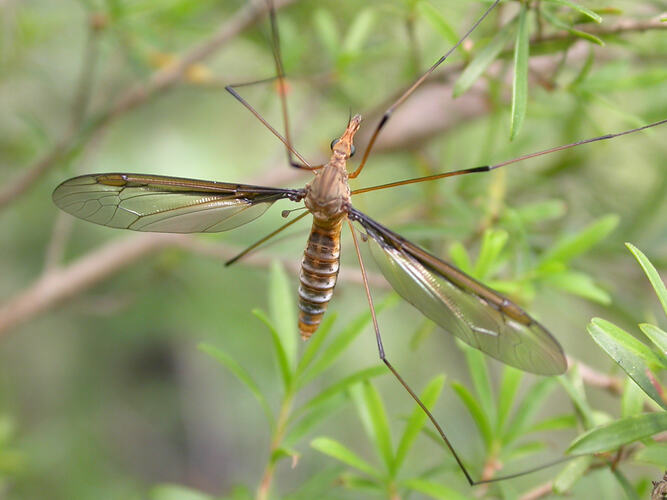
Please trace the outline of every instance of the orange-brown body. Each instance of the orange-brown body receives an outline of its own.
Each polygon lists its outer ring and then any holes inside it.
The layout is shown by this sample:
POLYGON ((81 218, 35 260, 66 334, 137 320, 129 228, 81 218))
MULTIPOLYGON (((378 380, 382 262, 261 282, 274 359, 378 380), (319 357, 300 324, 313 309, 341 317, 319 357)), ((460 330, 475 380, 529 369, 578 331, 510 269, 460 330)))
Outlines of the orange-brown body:
POLYGON ((304 201, 307 208, 313 216, 313 223, 301 266, 299 293, 299 332, 304 340, 309 338, 318 328, 333 293, 339 271, 340 251, 340 237, 342 225, 347 214, 350 198, 346 161, 350 157, 353 146, 353 138, 359 127, 362 118, 357 114, 350 121, 344 133, 333 146, 331 159, 326 165, 315 171, 315 177, 305 188, 306 195, 304 201))

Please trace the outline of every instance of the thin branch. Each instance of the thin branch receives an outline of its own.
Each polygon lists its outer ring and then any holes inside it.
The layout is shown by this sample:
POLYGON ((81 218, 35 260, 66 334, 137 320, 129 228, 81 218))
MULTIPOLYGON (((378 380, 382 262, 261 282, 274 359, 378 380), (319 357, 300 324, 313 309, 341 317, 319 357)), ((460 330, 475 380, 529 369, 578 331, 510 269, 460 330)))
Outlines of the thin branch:
MULTIPOLYGON (((115 240, 87 253, 64 267, 51 269, 22 291, 15 295, 0 306, 0 335, 21 324, 78 295, 98 283, 147 256, 168 248, 178 248, 223 262, 238 253, 239 248, 232 246, 204 241, 190 235, 151 233, 142 233, 119 240, 115 240)), ((256 253, 244 258, 244 264, 255 267, 268 268, 275 257, 264 253, 256 253)), ((339 275, 339 281, 361 284, 361 278, 356 270, 342 268, 339 275)), ((290 273, 297 274, 299 269, 298 259, 291 258, 281 260, 290 273)), ((376 286, 388 288, 387 282, 380 276, 371 274, 368 279, 376 286)))
MULTIPOLYGON (((256 0, 248 3, 222 25, 211 37, 189 49, 173 64, 156 71, 147 82, 135 85, 122 94, 108 110, 93 118, 78 131, 70 131, 47 153, 6 185, 0 192, 0 208, 4 207, 30 188, 41 176, 59 161, 76 152, 89 138, 97 130, 105 126, 118 117, 178 83, 192 65, 207 58, 246 28, 258 21, 267 12, 267 4, 260 0, 256 0)), ((275 0, 276 8, 284 7, 296 0, 275 0)))

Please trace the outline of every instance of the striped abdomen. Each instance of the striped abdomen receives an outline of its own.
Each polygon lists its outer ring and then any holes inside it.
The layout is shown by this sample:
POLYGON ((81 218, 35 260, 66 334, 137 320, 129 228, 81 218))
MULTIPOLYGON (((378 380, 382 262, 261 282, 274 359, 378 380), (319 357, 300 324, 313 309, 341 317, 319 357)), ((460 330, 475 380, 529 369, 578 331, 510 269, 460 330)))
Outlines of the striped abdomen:
POLYGON ((342 223, 342 219, 332 225, 323 225, 314 219, 301 266, 299 293, 299 331, 302 338, 306 340, 317 330, 333 293, 339 269, 340 249, 340 238, 342 223))

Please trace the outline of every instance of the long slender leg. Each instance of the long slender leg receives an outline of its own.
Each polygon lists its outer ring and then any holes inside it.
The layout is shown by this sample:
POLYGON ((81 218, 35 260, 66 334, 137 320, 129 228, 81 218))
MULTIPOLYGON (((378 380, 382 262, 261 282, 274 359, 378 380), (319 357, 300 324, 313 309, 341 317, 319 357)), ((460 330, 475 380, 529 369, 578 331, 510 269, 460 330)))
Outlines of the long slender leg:
POLYGON ((304 212, 290 221, 284 224, 278 228, 249 246, 232 258, 225 262, 225 266, 231 265, 246 255, 250 252, 264 243, 284 230, 297 222, 310 213, 311 212, 304 212))
POLYGON ((292 167, 307 170, 314 170, 322 166, 312 166, 296 151, 292 145, 289 122, 286 91, 285 76, 280 47, 280 40, 275 9, 272 0, 266 0, 269 7, 269 12, 271 29, 272 49, 276 72, 276 76, 271 78, 260 80, 253 82, 224 86, 226 90, 243 105, 285 145, 286 149, 288 162, 292 167), (261 116, 257 110, 238 94, 237 88, 254 84, 267 82, 274 80, 278 80, 278 93, 280 98, 284 129, 284 137, 261 116), (293 156, 299 159, 301 163, 295 162, 293 156))
POLYGON ((349 174, 349 178, 356 178, 364 167, 377 138, 380 132, 386 124, 395 110, 430 76, 433 71, 447 59, 452 52, 458 48, 461 44, 477 27, 497 5, 500 0, 495 0, 493 3, 452 48, 451 48, 411 85, 384 113, 373 133, 359 165, 354 172, 349 174))
POLYGON ((470 485, 479 484, 474 481, 439 424, 428 408, 423 403, 417 395, 394 368, 386 357, 378 324, 365 268, 358 243, 353 225, 348 218, 348 223, 352 236, 359 263, 366 295, 369 305, 380 359, 388 368, 400 383, 425 413, 434 426, 454 457, 470 485))
POLYGON ((667 118, 647 125, 622 132, 595 137, 527 154, 500 163, 453 171, 400 181, 355 190, 351 192, 352 195, 409 184, 435 180, 444 178, 473 173, 486 172, 525 160, 594 142, 612 139, 621 136, 637 132, 667 123, 667 118))

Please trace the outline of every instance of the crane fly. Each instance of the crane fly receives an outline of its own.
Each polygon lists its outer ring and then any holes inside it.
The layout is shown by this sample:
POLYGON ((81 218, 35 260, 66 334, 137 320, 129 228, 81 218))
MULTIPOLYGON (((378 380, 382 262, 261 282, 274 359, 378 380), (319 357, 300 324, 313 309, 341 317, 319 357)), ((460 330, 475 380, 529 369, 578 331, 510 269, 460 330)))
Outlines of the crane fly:
MULTIPOLYGON (((343 133, 332 142, 330 159, 325 165, 310 165, 291 145, 285 95, 280 91, 285 131, 284 136, 266 121, 235 89, 246 84, 226 86, 227 90, 285 144, 289 162, 293 167, 311 171, 315 177, 302 189, 289 189, 143 174, 115 173, 82 175, 65 181, 53 191, 53 200, 58 207, 74 216, 107 227, 167 233, 209 233, 231 230, 259 218, 275 201, 284 200, 304 204, 306 211, 252 245, 227 263, 232 263, 308 214, 314 216, 302 262, 299 280, 299 332, 304 341, 315 333, 331 299, 339 271, 341 231, 344 225, 349 226, 357 256, 370 309, 380 358, 429 418, 448 447, 471 485, 489 481, 474 481, 436 419, 389 361, 385 353, 356 232, 359 227, 381 272, 397 293, 442 328, 472 346, 508 365, 539 375, 557 375, 565 372, 567 365, 563 350, 548 330, 512 301, 379 223, 353 206, 352 199, 357 194, 409 184, 468 174, 486 172, 528 159, 585 144, 614 138, 666 123, 662 120, 639 128, 592 138, 525 155, 499 163, 351 190, 347 181, 360 174, 380 133, 392 114, 475 29, 497 4, 496 0, 473 25, 462 38, 410 86, 386 111, 376 126, 357 169, 349 172, 346 163, 354 153, 354 137, 361 125, 361 115, 351 116, 343 133)), ((274 58, 278 83, 283 89, 285 75, 283 70, 274 7, 270 6, 274 58)))

